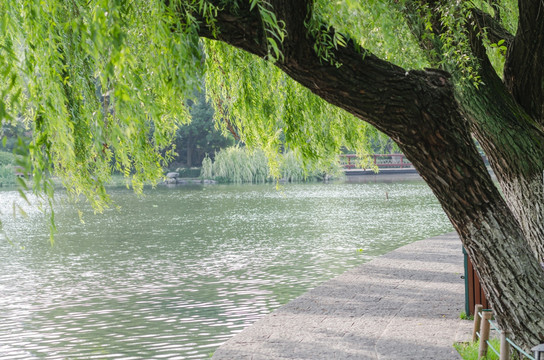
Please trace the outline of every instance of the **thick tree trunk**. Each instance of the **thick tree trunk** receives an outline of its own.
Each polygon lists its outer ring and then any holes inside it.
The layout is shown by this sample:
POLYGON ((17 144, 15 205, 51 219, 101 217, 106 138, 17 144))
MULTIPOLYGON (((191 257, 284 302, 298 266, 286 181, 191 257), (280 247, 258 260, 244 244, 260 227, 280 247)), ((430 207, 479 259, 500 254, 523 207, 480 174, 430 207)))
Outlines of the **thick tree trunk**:
POLYGON ((479 57, 480 68, 479 72, 483 83, 476 89, 471 86, 464 87, 457 94, 470 120, 471 130, 486 153, 503 191, 505 199, 520 225, 538 261, 544 264, 544 129, 539 121, 530 116, 503 82, 497 75, 488 59, 480 38, 475 33, 472 37, 472 46, 475 56, 479 57))
MULTIPOLYGON (((508 117, 513 117, 514 113, 506 108, 505 104, 496 104, 491 98, 485 99, 486 91, 481 89, 478 94, 472 94, 467 101, 465 108, 471 119, 471 128, 478 141, 488 156, 492 168, 497 177, 506 201, 520 225, 530 246, 539 262, 544 263, 544 136, 538 129, 525 127, 522 118, 515 127, 507 125, 512 123, 508 117)), ((522 110, 518 110, 518 114, 523 114, 522 110)))
MULTIPOLYGON (((335 51, 335 59, 343 65, 338 68, 322 62, 314 53, 312 37, 304 31, 304 23, 311 5, 311 1, 291 1, 269 0, 277 17, 286 24, 287 37, 283 44, 284 60, 276 65, 294 79, 325 100, 370 123, 393 139, 413 163, 434 192, 461 238, 477 270, 502 327, 514 334, 514 339, 527 348, 544 341, 544 272, 530 247, 518 218, 526 216, 520 212, 515 217, 493 183, 476 149, 469 132, 470 127, 454 95, 454 91, 447 74, 439 70, 419 71, 408 71, 381 60, 369 53, 360 53, 352 43, 335 51)), ((262 57, 267 55, 266 42, 258 12, 242 6, 235 13, 219 12, 215 24, 221 31, 217 33, 204 26, 199 30, 200 35, 218 39, 262 57)), ((501 142, 491 138, 488 147, 497 146, 497 164, 501 161, 501 142)), ((524 187, 533 186, 531 177, 511 192, 525 191, 524 187)), ((536 226, 529 226, 536 230, 535 237, 537 242, 543 239, 536 226)), ((510 170, 510 164, 506 163, 504 170, 510 170)), ((526 204, 518 204, 526 210, 526 204)))
POLYGON ((515 335, 515 340, 528 348, 544 341, 544 319, 541 312, 544 308, 544 273, 535 259, 533 253, 527 246, 527 242, 516 218, 505 203, 486 170, 467 130, 469 126, 455 117, 447 119, 442 115, 448 113, 448 108, 428 116, 435 119, 436 128, 434 134, 428 133, 423 137, 415 136, 406 141, 402 140, 399 144, 403 151, 407 155, 436 195, 461 238, 466 249, 475 266, 501 327, 510 331, 515 335), (433 145, 440 140, 441 146, 433 145))

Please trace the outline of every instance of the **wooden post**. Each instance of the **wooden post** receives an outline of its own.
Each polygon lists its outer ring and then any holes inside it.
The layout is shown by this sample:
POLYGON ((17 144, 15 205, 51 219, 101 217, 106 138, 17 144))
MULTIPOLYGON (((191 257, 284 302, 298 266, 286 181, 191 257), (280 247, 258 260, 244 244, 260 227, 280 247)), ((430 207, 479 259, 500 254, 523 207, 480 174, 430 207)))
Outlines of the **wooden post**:
POLYGON ((478 339, 477 333, 480 329, 481 319, 479 315, 483 308, 483 305, 479 304, 475 304, 474 317, 474 322, 473 333, 472 342, 476 342, 478 339))
POLYGON ((480 336, 479 353, 478 358, 486 357, 488 348, 487 340, 489 340, 490 326, 489 320, 491 319, 492 315, 492 311, 483 311, 482 314, 483 316, 480 328, 480 336))
POLYGON ((500 338, 500 360, 509 360, 510 358, 510 343, 506 340, 509 335, 509 333, 505 331, 502 331, 500 338))

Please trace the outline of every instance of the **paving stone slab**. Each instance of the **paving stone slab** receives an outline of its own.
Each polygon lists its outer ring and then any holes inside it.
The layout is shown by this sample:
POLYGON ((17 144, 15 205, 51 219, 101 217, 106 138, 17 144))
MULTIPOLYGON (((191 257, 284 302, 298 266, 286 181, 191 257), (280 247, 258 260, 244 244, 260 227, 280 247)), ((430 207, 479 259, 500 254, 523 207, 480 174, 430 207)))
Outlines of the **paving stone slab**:
POLYGON ((455 233, 450 233, 409 244, 351 270, 315 288, 261 319, 222 345, 214 354, 213 360, 253 360, 336 359, 340 360, 355 359, 461 359, 452 345, 458 341, 465 341, 471 337, 472 322, 458 319, 464 308, 463 258, 460 241, 455 233))

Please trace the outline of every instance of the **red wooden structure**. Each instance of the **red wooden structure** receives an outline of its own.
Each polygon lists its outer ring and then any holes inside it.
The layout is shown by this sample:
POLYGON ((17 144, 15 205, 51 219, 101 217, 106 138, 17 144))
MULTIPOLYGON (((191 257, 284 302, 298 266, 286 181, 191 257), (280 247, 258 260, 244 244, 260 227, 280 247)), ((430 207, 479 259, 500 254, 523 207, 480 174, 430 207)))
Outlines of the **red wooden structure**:
MULTIPOLYGON (((380 168, 413 168, 412 163, 406 158, 404 154, 370 154, 369 156, 372 160, 374 165, 380 168)), ((339 154, 341 164, 346 170, 357 169, 361 169, 366 170, 358 161, 358 156, 355 154, 339 154)), ((488 160, 486 154, 481 154, 482 158, 485 164, 488 165, 488 160)))
POLYGON ((485 310, 491 308, 481 285, 478 275, 475 270, 465 250, 463 249, 464 256, 465 262, 465 312, 470 315, 474 315, 475 304, 481 304, 485 310))

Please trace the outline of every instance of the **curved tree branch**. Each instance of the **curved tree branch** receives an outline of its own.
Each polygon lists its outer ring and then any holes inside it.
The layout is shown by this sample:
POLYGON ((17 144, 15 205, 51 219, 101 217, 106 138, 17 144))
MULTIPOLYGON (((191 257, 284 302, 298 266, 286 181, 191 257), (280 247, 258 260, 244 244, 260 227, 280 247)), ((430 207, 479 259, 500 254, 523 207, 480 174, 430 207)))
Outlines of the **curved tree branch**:
MULTIPOLYGON (((443 102, 445 98, 453 104, 454 100, 452 87, 446 73, 438 71, 408 71, 381 59, 367 51, 359 48, 350 40, 345 47, 340 47, 334 51, 334 59, 341 64, 339 68, 318 57, 314 49, 315 41, 305 29, 303 20, 307 18, 311 9, 311 1, 294 1, 277 0, 269 1, 279 19, 285 23, 287 34, 282 46, 283 59, 277 62, 276 66, 314 93, 332 104, 342 108, 368 122, 397 140, 406 133, 407 126, 415 128, 422 118, 422 107, 431 103, 443 102), (429 94, 437 99, 428 99, 429 94)), ((258 11, 241 7, 236 14, 226 11, 219 11, 216 22, 220 30, 215 39, 210 27, 203 24, 198 32, 202 36, 223 41, 261 57, 267 57, 267 45, 260 34, 264 32, 258 11)))
POLYGON ((497 20, 487 13, 477 8, 473 8, 472 13, 476 22, 478 26, 482 31, 485 30, 490 41, 494 43, 504 40, 504 45, 508 48, 512 43, 515 37, 505 28, 497 20))

